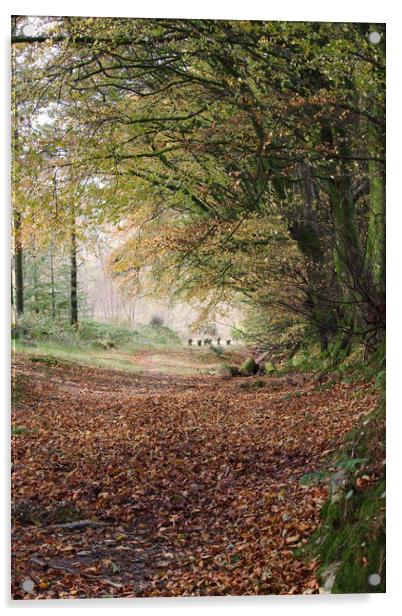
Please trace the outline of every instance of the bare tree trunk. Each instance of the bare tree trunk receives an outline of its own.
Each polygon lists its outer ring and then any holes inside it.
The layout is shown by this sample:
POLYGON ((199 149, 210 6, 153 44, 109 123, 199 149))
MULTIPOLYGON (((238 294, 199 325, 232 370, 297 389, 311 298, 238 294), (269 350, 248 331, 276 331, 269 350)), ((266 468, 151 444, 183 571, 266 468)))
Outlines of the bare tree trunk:
POLYGON ((70 310, 71 324, 78 327, 78 309, 77 286, 77 247, 75 223, 75 212, 73 206, 72 213, 71 235, 70 254, 71 271, 70 280, 70 310))
POLYGON ((15 306, 17 315, 21 315, 24 310, 24 300, 23 277, 23 251, 21 237, 21 213, 17 211, 14 214, 14 246, 15 290, 15 306))
POLYGON ((50 265, 51 287, 51 297, 52 313, 52 317, 54 320, 56 315, 55 302, 55 296, 54 275, 54 263, 53 250, 53 246, 51 243, 50 250, 50 265))
MULTIPOLYGON (((12 99, 12 195, 13 220, 14 232, 14 270, 15 292, 15 310, 16 316, 21 315, 24 309, 23 278, 23 254, 21 234, 22 220, 21 212, 17 210, 16 199, 16 191, 18 176, 19 145, 18 126, 18 119, 16 98, 15 95, 12 99)), ((12 51, 11 61, 12 59, 12 85, 14 88, 14 82, 16 67, 15 55, 12 51)), ((13 34, 17 31, 18 18, 14 16, 11 24, 13 34)))
POLYGON ((39 286, 38 273, 37 258, 35 238, 34 236, 33 241, 32 259, 33 263, 33 279, 34 293, 35 311, 38 315, 40 311, 39 302, 39 293, 38 284, 39 286))

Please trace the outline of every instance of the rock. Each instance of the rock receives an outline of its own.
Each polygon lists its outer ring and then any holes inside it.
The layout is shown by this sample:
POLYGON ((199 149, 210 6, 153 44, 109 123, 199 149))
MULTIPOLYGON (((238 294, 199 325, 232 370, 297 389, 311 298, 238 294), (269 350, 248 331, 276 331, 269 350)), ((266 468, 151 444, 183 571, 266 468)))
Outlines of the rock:
POLYGON ((220 367, 219 372, 219 376, 223 377, 224 378, 231 378, 238 375, 239 374, 239 370, 236 366, 228 365, 224 365, 220 367))
POLYGON ((264 370, 266 374, 270 374, 276 372, 276 368, 275 367, 271 361, 267 361, 264 365, 264 370))
POLYGON ((240 373, 246 376, 255 375, 258 371, 259 367, 254 358, 247 358, 243 363, 240 368, 240 373))

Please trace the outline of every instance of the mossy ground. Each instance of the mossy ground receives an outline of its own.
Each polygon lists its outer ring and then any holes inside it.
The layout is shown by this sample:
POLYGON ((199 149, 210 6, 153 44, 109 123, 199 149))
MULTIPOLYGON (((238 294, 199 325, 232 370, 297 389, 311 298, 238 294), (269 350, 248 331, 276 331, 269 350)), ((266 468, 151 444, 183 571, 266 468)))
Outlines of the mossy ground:
POLYGON ((318 559, 320 566, 319 572, 321 576, 330 565, 338 563, 334 583, 331 592, 335 594, 348 593, 384 593, 386 587, 385 552, 385 406, 382 402, 378 408, 353 431, 349 435, 345 441, 343 454, 367 460, 359 470, 347 473, 346 483, 340 500, 332 503, 330 496, 322 509, 322 523, 311 539, 305 551, 305 556, 318 559), (379 574, 380 583, 373 585, 373 574, 379 574), (371 477, 368 485, 364 484, 364 477, 371 477))
POLYGON ((385 499, 383 495, 385 491, 385 481, 382 479, 374 486, 359 494, 354 494, 348 499, 343 498, 340 502, 332 504, 328 501, 323 509, 322 515, 323 519, 322 525, 311 540, 316 545, 318 555, 322 564, 321 573, 332 563, 339 562, 332 593, 372 593, 385 592, 385 499), (379 574, 381 581, 377 586, 370 584, 371 574, 379 574))

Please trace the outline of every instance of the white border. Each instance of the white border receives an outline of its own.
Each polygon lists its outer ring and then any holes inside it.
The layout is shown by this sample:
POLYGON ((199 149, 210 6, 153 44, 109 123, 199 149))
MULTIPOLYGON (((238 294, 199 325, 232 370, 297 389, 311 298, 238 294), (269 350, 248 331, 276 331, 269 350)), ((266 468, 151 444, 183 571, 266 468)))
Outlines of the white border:
POLYGON ((3 429, 2 484, 4 497, 1 506, 2 554, 0 575, 3 606, 7 609, 23 609, 28 608, 78 610, 95 613, 99 609, 126 608, 155 613, 173 614, 187 609, 193 612, 207 611, 226 611, 235 614, 251 609, 257 613, 306 614, 361 614, 379 616, 381 609, 391 614, 402 599, 397 595, 401 585, 402 569, 401 556, 402 548, 401 469, 402 410, 398 403, 402 396, 402 284, 401 267, 402 227, 401 222, 402 196, 402 147, 401 60, 402 18, 396 0, 337 0, 333 2, 298 0, 246 0, 204 0, 198 4, 176 0, 118 1, 103 3, 88 0, 17 2, 4 1, 1 8, 2 54, 1 74, 3 78, 3 107, 0 119, 1 150, 5 163, 1 168, 3 188, 1 206, 1 249, 3 316, 1 320, 2 380, 4 431, 3 429), (355 595, 231 598, 179 599, 94 600, 21 602, 9 601, 9 423, 9 330, 7 316, 9 312, 9 240, 10 190, 9 172, 10 166, 9 143, 9 27, 11 14, 42 15, 83 15, 149 17, 173 17, 327 21, 387 22, 387 125, 387 289, 388 313, 387 357, 388 361, 387 413, 388 427, 387 454, 388 464, 387 499, 388 503, 387 520, 387 595, 355 595))

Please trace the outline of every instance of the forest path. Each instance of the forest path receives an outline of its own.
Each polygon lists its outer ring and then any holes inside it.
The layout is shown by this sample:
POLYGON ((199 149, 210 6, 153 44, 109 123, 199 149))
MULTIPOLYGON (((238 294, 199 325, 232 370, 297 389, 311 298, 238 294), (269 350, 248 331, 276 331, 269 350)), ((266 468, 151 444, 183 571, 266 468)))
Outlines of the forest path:
POLYGON ((140 350, 127 356, 132 363, 145 373, 156 374, 161 376, 176 375, 186 376, 195 375, 217 374, 218 368, 223 364, 235 364, 240 365, 244 360, 248 353, 242 345, 238 345, 231 347, 221 347, 221 356, 217 355, 208 347, 188 346, 180 348, 140 350))
POLYGON ((34 581, 33 597, 40 598, 305 593, 318 592, 315 567, 294 556, 293 549, 303 545, 318 523, 326 488, 300 485, 300 477, 321 467, 361 416, 371 412, 377 400, 368 385, 361 385, 357 398, 355 385, 336 383, 325 391, 310 380, 266 379, 265 387, 253 388, 253 379, 222 380, 217 377, 127 373, 68 365, 49 365, 17 358, 13 368, 15 382, 12 497, 14 509, 12 549, 14 598, 28 598, 21 586, 25 579, 34 581), (65 508, 81 520, 99 521, 100 526, 75 528, 58 526, 65 508))

